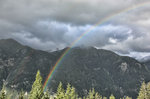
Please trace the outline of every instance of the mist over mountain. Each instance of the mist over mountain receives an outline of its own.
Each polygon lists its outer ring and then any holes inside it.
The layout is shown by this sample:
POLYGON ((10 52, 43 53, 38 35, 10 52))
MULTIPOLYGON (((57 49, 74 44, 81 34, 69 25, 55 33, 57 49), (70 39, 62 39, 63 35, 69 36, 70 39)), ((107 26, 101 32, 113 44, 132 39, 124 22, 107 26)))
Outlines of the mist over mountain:
POLYGON ((147 56, 143 58, 139 61, 144 64, 150 69, 150 56, 147 56))
MULTIPOLYGON (((131 96, 134 98, 137 96, 140 86, 143 81, 147 82, 150 81, 150 71, 145 63, 141 63, 133 58, 125 56, 121 56, 111 51, 102 49, 97 49, 93 47, 89 47, 83 48, 79 47, 75 47, 66 55, 58 68, 52 78, 50 82, 49 89, 56 91, 57 86, 60 81, 65 85, 69 83, 75 87, 80 95, 86 94, 89 89, 93 88, 100 93, 105 96, 110 96, 108 95, 113 94, 117 97, 121 97, 125 95, 131 96)), ((40 70, 44 81, 55 63, 65 50, 65 49, 60 50, 52 52, 47 52, 39 50, 36 50, 27 46, 22 45, 12 39, 2 39, 0 42, 0 86, 1 88, 4 82, 7 86, 7 87, 18 90, 23 89, 27 91, 31 90, 31 85, 33 84, 37 70, 40 70)))

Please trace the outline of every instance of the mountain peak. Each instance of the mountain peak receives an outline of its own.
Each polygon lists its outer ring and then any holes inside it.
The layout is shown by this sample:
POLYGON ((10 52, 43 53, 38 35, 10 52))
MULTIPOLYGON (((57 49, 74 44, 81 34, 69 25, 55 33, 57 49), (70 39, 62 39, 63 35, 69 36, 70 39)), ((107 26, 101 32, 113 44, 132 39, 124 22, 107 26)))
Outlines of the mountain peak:
POLYGON ((17 44, 22 45, 20 44, 15 40, 10 38, 8 39, 0 39, 0 44, 17 44))
POLYGON ((11 39, 0 39, 0 49, 6 51, 6 52, 15 53, 17 50, 23 48, 21 47, 25 47, 16 41, 17 40, 11 39))

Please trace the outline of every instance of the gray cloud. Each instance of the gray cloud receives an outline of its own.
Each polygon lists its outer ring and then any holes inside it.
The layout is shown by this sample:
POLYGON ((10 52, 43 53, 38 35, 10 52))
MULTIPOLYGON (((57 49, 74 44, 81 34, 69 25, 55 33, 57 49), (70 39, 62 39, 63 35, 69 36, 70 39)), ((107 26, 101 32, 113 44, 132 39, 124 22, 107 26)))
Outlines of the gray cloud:
MULTIPOLYGON (((68 46, 82 34, 86 31, 96 23, 123 10, 124 9, 130 8, 137 5, 143 4, 144 2, 148 2, 148 0, 91 0, 48 0, 0 0, 0 38, 13 38, 22 43, 23 44, 31 46, 38 49, 47 50, 51 49, 62 48, 68 46)), ((150 42, 149 37, 150 27, 149 29, 150 21, 150 11, 149 13, 150 8, 148 4, 136 8, 125 13, 121 13, 114 17, 113 17, 103 24, 102 24, 94 29, 89 33, 88 33, 75 45, 95 46, 99 48, 103 48, 115 51, 124 54, 130 54, 134 52, 141 53, 145 52, 150 54, 150 47, 148 43, 150 42)))

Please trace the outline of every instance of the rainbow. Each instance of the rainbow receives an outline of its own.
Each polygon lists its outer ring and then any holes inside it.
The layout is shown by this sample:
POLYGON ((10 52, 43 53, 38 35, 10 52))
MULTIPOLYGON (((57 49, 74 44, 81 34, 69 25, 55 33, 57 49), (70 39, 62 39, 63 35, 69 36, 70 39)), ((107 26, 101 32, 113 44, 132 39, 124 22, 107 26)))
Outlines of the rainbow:
POLYGON ((128 13, 128 12, 138 8, 143 7, 149 4, 150 4, 150 1, 148 1, 143 3, 142 3, 134 5, 134 6, 127 8, 122 10, 107 17, 101 20, 97 23, 95 24, 86 31, 79 36, 70 46, 70 47, 67 48, 57 61, 53 67, 50 71, 50 72, 47 77, 44 83, 43 87, 44 91, 45 91, 54 74, 56 70, 59 66, 61 63, 63 59, 70 51, 74 45, 78 42, 86 35, 96 28, 97 26, 101 25, 114 18, 117 16, 118 16, 124 13, 128 13))

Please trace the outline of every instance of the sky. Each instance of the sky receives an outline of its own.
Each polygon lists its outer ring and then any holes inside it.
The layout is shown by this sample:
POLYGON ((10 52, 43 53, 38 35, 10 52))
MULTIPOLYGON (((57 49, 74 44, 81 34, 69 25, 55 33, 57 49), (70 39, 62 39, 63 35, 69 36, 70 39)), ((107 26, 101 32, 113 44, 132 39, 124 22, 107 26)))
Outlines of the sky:
POLYGON ((93 46, 97 48, 110 50, 115 52, 121 55, 127 55, 138 59, 142 58, 146 56, 150 56, 150 43, 149 45, 150 39, 150 1, 148 0, 12 0, 0 0, 0 39, 12 38, 16 40, 22 44, 27 45, 33 48, 43 50, 56 50, 57 48, 61 49, 65 47, 70 46, 71 43, 77 39, 90 28, 95 24, 107 18, 108 19, 94 28, 89 32, 80 40, 74 46, 93 46), (124 9, 128 9, 133 7, 134 9, 124 12, 124 9), (142 4, 142 6, 137 7, 135 6, 142 4), (123 13, 116 14, 121 11, 123 13))

